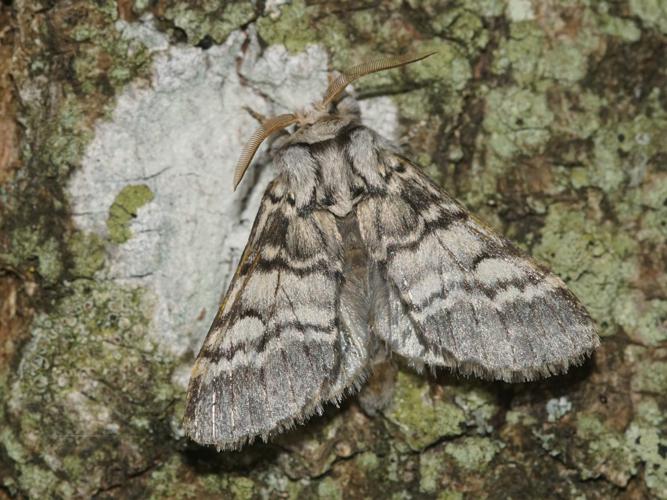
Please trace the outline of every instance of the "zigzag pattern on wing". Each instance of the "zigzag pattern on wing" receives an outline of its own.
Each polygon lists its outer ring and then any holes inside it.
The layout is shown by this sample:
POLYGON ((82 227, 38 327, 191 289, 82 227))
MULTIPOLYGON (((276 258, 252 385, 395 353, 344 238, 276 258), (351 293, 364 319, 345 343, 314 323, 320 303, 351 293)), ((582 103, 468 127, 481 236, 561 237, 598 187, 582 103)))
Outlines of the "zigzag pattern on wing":
POLYGON ((394 351, 416 362, 450 367, 481 376, 512 381, 529 379, 566 370, 569 365, 579 362, 599 344, 592 322, 582 306, 560 279, 539 265, 509 242, 473 219, 462 207, 430 181, 417 167, 398 155, 383 155, 386 190, 379 195, 366 197, 356 207, 360 230, 371 260, 387 288, 375 293, 375 316, 373 332, 384 339, 394 351))
POLYGON ((366 327, 340 308, 345 255, 342 238, 337 228, 335 217, 329 212, 298 210, 291 201, 279 177, 267 189, 240 264, 195 364, 190 384, 184 426, 189 435, 201 444, 214 444, 221 448, 236 448, 258 436, 266 437, 305 419, 320 408, 323 402, 340 399, 344 390, 353 388, 365 374, 367 355, 366 327))

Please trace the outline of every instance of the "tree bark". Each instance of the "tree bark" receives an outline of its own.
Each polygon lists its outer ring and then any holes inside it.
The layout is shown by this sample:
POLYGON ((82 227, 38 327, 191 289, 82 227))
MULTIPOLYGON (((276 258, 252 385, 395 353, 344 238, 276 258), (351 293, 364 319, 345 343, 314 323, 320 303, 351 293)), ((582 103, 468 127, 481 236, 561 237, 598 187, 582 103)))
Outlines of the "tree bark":
POLYGON ((657 0, 539 2, 528 0, 434 0, 210 2, 48 1, 5 1, 0 8, 0 418, 0 498, 467 498, 667 498, 667 7, 657 0), (432 49, 439 52, 425 61, 354 82, 365 123, 399 144, 470 211, 519 244, 562 277, 585 304, 599 326, 602 344, 593 359, 561 376, 523 384, 481 382, 444 371, 419 374, 395 358, 379 365, 361 392, 270 442, 223 454, 194 444, 182 434, 181 421, 189 370, 240 255, 264 187, 274 174, 263 149, 236 194, 231 189, 234 163, 257 123, 243 107, 268 115, 298 110, 322 96, 328 72, 380 55, 432 49))

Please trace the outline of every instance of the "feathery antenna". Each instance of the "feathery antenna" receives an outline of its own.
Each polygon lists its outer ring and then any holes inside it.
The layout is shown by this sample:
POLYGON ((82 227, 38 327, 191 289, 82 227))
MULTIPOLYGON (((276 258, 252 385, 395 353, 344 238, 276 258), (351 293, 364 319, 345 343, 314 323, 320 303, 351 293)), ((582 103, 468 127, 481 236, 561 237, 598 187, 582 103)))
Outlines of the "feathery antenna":
MULTIPOLYGON (((365 75, 402 66, 414 62, 422 60, 436 53, 435 51, 420 53, 415 53, 399 56, 383 57, 354 66, 340 75, 331 82, 322 101, 318 106, 325 109, 350 83, 365 75)), ((295 114, 284 114, 265 120, 253 134, 244 148, 236 166, 234 177, 234 191, 242 179, 261 143, 272 134, 300 120, 295 114)))
POLYGON ((283 114, 269 119, 262 123, 259 128, 255 130, 247 144, 245 146, 235 168, 234 181, 234 191, 243 177, 261 143, 272 134, 296 122, 298 118, 293 114, 283 114))
POLYGON ((436 51, 415 54, 413 53, 400 56, 383 57, 360 64, 348 69, 334 80, 329 86, 322 102, 325 107, 333 101, 345 88, 348 85, 359 78, 368 74, 398 67, 422 60, 436 53, 436 51))

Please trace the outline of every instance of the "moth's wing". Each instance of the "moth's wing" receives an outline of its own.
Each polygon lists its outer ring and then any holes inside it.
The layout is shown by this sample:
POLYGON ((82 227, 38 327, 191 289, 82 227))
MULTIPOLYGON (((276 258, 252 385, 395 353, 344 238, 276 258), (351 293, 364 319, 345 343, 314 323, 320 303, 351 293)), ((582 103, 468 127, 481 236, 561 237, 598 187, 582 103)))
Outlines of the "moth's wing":
POLYGON ((185 431, 200 444, 215 444, 221 449, 236 448, 259 436, 263 438, 303 420, 320 409, 323 402, 340 399, 345 390, 358 383, 364 375, 367 362, 367 324, 352 311, 339 307, 346 301, 343 275, 345 254, 335 218, 331 213, 323 211, 298 212, 278 177, 267 189, 240 264, 195 363, 189 385, 184 422, 185 431))
POLYGON ((387 154, 383 161, 387 191, 366 198, 357 204, 356 212, 361 236, 366 245, 375 280, 373 332, 384 340, 392 350, 416 362, 455 368, 465 373, 513 381, 530 379, 566 370, 569 365, 580 362, 600 344, 592 322, 583 307, 560 279, 539 265, 509 242, 470 217, 464 209, 426 177, 417 167, 398 155, 387 154))

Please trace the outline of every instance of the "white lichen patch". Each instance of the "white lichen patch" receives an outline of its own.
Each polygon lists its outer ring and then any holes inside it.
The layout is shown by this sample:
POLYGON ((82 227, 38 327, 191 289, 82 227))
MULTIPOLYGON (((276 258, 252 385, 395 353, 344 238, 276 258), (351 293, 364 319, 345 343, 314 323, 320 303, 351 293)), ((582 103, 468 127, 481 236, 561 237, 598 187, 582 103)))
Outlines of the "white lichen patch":
POLYGON ((561 398, 553 398, 548 400, 546 404, 547 418, 549 422, 554 422, 558 420, 564 416, 572 410, 572 404, 570 400, 564 396, 559 397, 561 398))
MULTIPOLYGON (((132 84, 119 96, 111 118, 96 125, 94 138, 88 147, 80 169, 69 184, 69 191, 75 223, 85 231, 109 237, 109 211, 119 193, 128 186, 146 185, 153 196, 138 208, 130 223, 127 241, 108 244, 107 277, 124 286, 142 286, 155 296, 155 305, 150 331, 153 339, 176 355, 199 349, 244 246, 264 188, 274 173, 271 168, 263 168, 267 155, 260 153, 237 191, 232 191, 233 170, 243 145, 257 126, 257 122, 244 110, 244 106, 266 115, 294 111, 320 98, 327 84, 327 53, 319 46, 309 46, 303 53, 289 54, 283 46, 272 46, 262 52, 252 31, 233 33, 223 45, 204 50, 185 46, 168 46, 150 32, 150 21, 145 20, 141 28, 119 25, 125 35, 151 39, 154 62, 152 81, 132 84)), ((385 122, 395 123, 396 112, 382 102, 380 108, 385 122)))
POLYGON ((359 101, 361 111, 365 125, 371 128, 383 136, 387 138, 395 139, 399 133, 399 128, 397 108, 392 98, 385 96, 382 96, 370 99, 366 99, 359 101))
POLYGON ((530 20, 534 19, 535 15, 532 4, 530 0, 509 0, 506 11, 508 18, 515 22, 530 20))

